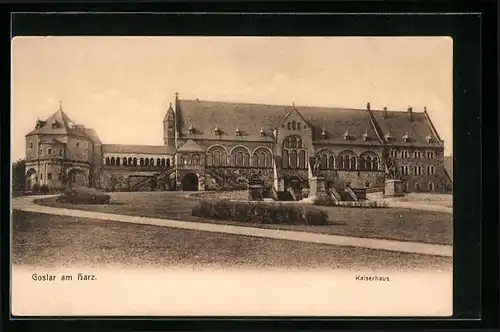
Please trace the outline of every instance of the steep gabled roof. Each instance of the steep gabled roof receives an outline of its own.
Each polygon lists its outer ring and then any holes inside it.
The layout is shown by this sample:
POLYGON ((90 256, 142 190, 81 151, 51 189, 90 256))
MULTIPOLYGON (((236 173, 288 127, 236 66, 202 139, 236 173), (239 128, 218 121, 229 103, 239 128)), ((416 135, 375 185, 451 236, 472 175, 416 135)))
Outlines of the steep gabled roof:
POLYGON ((132 154, 160 154, 158 155, 167 154, 175 154, 175 148, 168 146, 160 146, 138 145, 112 144, 103 144, 102 147, 104 153, 112 153, 123 154, 127 153, 132 154))
POLYGON ((48 118, 44 121, 37 121, 37 127, 25 136, 36 135, 67 135, 79 137, 84 137, 89 139, 95 142, 100 142, 98 137, 94 130, 86 128, 81 125, 76 125, 63 110, 60 104, 58 110, 48 118))
POLYGON ((307 123, 314 126, 313 139, 327 143, 334 142, 349 144, 381 144, 370 120, 368 112, 364 110, 303 106, 290 106, 244 103, 191 100, 178 100, 177 117, 179 121, 179 128, 181 137, 204 138, 216 138, 232 140, 256 140, 260 141, 273 140, 272 131, 278 127, 283 119, 294 109, 300 113, 307 123), (235 135, 236 128, 240 130, 241 136, 235 135), (220 136, 214 133, 216 128, 220 130, 220 136), (327 136, 321 136, 324 127, 327 136), (343 138, 347 131, 348 139, 343 138), (260 134, 261 130, 265 133, 264 137, 260 134), (366 132, 368 140, 363 137, 366 132))
POLYGON ((190 139, 183 144, 183 145, 177 149, 177 152, 205 152, 205 148, 204 148, 198 144, 194 141, 190 139))
POLYGON ((442 147, 443 145, 440 139, 435 133, 425 113, 412 111, 411 118, 409 112, 395 111, 382 111, 374 110, 372 113, 381 131, 380 136, 385 137, 389 132, 392 139, 386 140, 387 145, 427 146, 442 147), (404 139, 406 134, 409 139, 406 143, 404 139), (428 142, 427 138, 429 135, 432 142, 428 142))

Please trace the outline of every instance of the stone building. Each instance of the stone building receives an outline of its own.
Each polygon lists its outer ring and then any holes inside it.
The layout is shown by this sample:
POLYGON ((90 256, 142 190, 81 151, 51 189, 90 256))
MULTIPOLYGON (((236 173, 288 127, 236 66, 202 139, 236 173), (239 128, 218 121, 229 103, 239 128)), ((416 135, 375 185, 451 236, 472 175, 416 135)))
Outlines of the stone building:
POLYGON ((260 181, 281 191, 289 187, 307 187, 312 175, 325 177, 327 185, 341 188, 347 185, 354 187, 383 187, 388 165, 402 181, 407 191, 444 191, 450 187, 450 178, 444 170, 444 146, 426 110, 415 112, 410 108, 406 111, 371 110, 368 102, 366 109, 343 109, 327 107, 264 105, 259 104, 187 100, 181 100, 176 93, 175 102, 170 105, 163 120, 164 145, 153 146, 102 144, 93 130, 73 124, 61 108, 46 121, 38 121, 36 129, 27 135, 27 173, 30 183, 38 182, 53 186, 63 186, 66 178, 72 183, 79 181, 83 184, 111 190, 219 190, 242 187, 250 181, 260 181), (72 172, 79 172, 82 178, 76 178, 72 172), (53 152, 48 155, 49 147, 53 152))

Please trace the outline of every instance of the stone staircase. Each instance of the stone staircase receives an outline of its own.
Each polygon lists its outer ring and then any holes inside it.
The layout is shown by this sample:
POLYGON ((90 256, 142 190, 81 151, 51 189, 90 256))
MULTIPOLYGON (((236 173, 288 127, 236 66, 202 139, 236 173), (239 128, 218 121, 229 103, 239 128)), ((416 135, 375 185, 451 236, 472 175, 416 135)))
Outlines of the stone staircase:
POLYGON ((217 168, 213 167, 207 167, 205 170, 206 174, 209 175, 216 180, 216 182, 220 185, 225 184, 230 186, 231 187, 239 185, 235 176, 228 176, 222 171, 217 168))
POLYGON ((131 186, 131 191, 136 191, 148 186, 151 180, 156 180, 157 184, 172 174, 175 169, 172 165, 171 167, 164 171, 158 174, 151 176, 146 177, 140 180, 131 186))

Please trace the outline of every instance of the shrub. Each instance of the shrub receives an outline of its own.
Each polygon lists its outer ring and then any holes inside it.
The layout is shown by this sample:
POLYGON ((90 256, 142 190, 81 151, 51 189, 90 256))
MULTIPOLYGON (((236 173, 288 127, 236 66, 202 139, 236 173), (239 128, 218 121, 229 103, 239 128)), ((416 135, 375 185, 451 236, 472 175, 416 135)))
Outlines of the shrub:
POLYGON ((47 185, 43 184, 42 186, 41 184, 39 191, 42 193, 47 193, 49 191, 49 187, 47 185))
POLYGON ((192 215, 205 218, 249 223, 266 224, 296 224, 319 225, 326 225, 328 218, 327 213, 312 207, 306 206, 275 204, 240 202, 232 202, 228 200, 200 200, 196 206, 192 209, 192 215))
POLYGON ((41 187, 39 183, 34 183, 32 187, 32 191, 34 192, 38 192, 40 191, 40 187, 41 187))
POLYGON ((59 201, 67 203, 80 204, 105 204, 109 203, 110 197, 109 195, 97 192, 95 189, 87 188, 74 188, 76 189, 67 190, 64 194, 59 197, 59 201))
POLYGON ((321 206, 333 206, 334 204, 334 202, 332 198, 328 196, 319 196, 321 197, 317 197, 314 202, 314 205, 321 206))

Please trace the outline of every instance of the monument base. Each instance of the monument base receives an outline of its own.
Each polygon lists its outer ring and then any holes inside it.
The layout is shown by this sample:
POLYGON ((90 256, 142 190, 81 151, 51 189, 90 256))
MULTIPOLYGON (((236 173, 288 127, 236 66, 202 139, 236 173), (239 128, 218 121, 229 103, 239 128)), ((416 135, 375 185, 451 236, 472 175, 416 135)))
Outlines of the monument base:
POLYGON ((403 189, 402 181, 397 179, 389 179, 385 181, 385 188, 384 197, 400 197, 404 196, 403 189))
POLYGON ((324 198, 328 198, 329 196, 326 190, 325 183, 325 179, 322 177, 314 177, 310 179, 310 187, 309 194, 307 198, 302 201, 305 203, 314 203, 316 200, 324 198))

